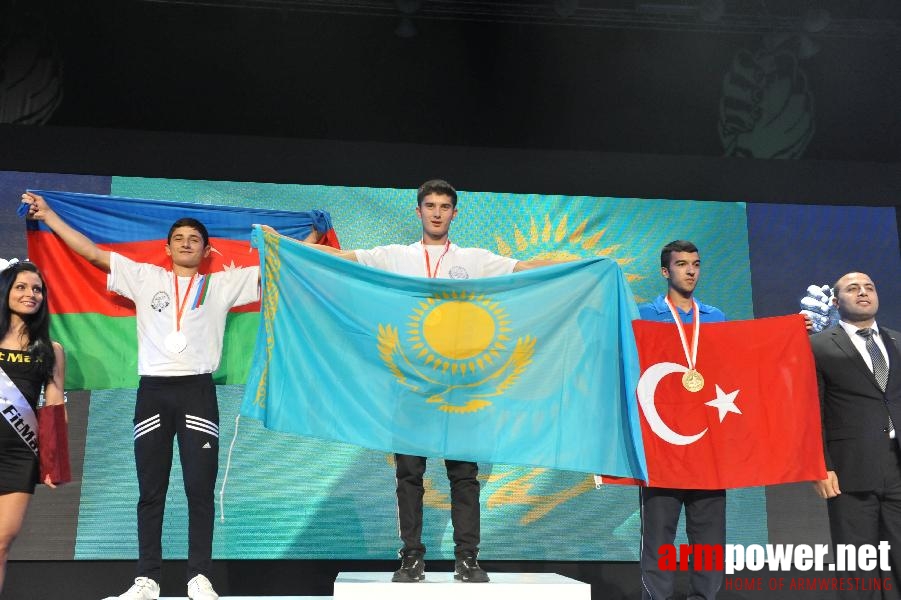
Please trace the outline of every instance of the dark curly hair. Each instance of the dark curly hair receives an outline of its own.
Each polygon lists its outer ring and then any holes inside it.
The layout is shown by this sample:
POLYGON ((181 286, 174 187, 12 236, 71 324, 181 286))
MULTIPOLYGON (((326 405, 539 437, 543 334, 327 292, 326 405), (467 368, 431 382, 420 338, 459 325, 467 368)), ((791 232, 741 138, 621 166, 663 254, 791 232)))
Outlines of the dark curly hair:
POLYGON ((46 281, 36 265, 27 261, 21 261, 12 265, 0 273, 0 324, 0 332, 5 332, 9 330, 11 322, 11 311, 9 305, 9 294, 20 272, 33 272, 40 277, 43 288, 43 300, 37 312, 31 315, 22 315, 29 342, 28 351, 32 353, 36 361, 36 366, 45 382, 49 381, 52 377, 55 364, 55 355, 49 333, 49 326, 48 291, 46 281))

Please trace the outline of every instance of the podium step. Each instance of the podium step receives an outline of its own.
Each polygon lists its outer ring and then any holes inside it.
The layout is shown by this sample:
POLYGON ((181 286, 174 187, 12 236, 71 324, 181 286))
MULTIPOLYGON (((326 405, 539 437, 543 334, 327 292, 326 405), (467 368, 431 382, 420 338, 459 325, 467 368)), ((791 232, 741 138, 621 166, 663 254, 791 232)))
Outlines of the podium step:
POLYGON ((591 585, 553 573, 489 573, 491 581, 487 583, 465 583, 453 580, 453 572, 426 572, 425 580, 418 583, 391 583, 392 573, 374 572, 357 572, 339 573, 334 585, 334 600, 459 600, 464 590, 467 600, 496 600, 500 598, 516 598, 520 600, 591 600, 591 585))

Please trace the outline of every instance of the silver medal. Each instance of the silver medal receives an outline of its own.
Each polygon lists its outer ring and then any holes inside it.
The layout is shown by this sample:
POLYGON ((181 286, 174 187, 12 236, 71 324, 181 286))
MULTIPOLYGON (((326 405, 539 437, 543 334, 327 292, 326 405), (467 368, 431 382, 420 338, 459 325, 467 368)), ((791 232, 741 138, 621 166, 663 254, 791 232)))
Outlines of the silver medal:
POLYGON ((177 354, 183 352, 187 345, 187 340, 184 334, 178 330, 167 335, 164 341, 164 345, 167 351, 177 354))

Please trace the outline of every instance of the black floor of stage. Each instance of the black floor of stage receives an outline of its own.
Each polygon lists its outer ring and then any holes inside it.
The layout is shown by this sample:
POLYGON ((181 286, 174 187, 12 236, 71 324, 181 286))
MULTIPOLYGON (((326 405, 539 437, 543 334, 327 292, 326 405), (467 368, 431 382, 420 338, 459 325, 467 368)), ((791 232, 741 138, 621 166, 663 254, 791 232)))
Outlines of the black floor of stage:
MULTIPOLYGON (((394 571, 397 561, 305 560, 228 560, 215 562, 211 579, 221 596, 332 596, 334 579, 339 572, 394 571)), ((10 561, 2 600, 96 600, 124 591, 133 577, 134 561, 10 561)), ((480 561, 489 572, 553 572, 590 584, 593 600, 637 600, 641 597, 638 563, 614 562, 542 562, 480 561)), ((726 577, 726 583, 718 596, 718 600, 785 600, 803 597, 819 600, 839 599, 846 593, 789 589, 792 583, 811 577, 811 573, 778 573, 760 572, 726 577)), ((185 561, 165 561, 161 585, 163 596, 184 596, 185 561)), ((427 572, 452 571, 452 561, 428 561, 427 572)), ((678 587, 684 593, 687 587, 687 573, 679 572, 678 587)))

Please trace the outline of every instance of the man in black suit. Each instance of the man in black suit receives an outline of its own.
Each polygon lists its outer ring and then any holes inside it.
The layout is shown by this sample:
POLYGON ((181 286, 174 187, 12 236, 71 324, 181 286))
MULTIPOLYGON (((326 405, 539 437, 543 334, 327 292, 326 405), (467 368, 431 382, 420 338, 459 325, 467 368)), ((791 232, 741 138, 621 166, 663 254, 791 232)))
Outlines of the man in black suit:
MULTIPOLYGON (((875 324, 879 301, 875 285, 866 274, 852 272, 841 277, 835 284, 833 300, 841 320, 836 326, 810 337, 815 360, 822 414, 827 478, 815 483, 816 492, 827 501, 833 544, 878 545, 880 540, 889 540, 893 575, 897 572, 901 557, 901 450, 895 428, 901 425, 901 349, 899 333, 875 324)), ((860 591, 858 597, 881 598, 880 590, 860 591)), ((860 571, 855 575, 869 579, 880 576, 879 572, 860 571)), ((893 576, 892 587, 901 583, 893 576)))

